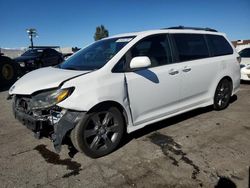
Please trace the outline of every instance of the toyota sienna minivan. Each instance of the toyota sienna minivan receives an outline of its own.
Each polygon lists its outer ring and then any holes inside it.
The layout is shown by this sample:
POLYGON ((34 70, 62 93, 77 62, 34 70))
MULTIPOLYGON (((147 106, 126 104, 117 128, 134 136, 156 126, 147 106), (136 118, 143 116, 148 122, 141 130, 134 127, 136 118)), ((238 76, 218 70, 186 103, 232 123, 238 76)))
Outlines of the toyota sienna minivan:
POLYGON ((91 157, 100 157, 114 151, 125 133, 130 133, 152 123, 198 108, 213 105, 215 110, 225 109, 229 104, 231 96, 239 90, 240 82, 240 74, 239 55, 224 34, 208 28, 196 28, 172 27, 172 28, 117 35, 96 42, 81 50, 59 65, 55 67, 42 68, 29 73, 20 78, 9 90, 9 98, 13 98, 13 108, 14 116, 26 126, 34 132, 37 138, 47 137, 52 140, 56 151, 59 152, 62 144, 67 144, 91 157))

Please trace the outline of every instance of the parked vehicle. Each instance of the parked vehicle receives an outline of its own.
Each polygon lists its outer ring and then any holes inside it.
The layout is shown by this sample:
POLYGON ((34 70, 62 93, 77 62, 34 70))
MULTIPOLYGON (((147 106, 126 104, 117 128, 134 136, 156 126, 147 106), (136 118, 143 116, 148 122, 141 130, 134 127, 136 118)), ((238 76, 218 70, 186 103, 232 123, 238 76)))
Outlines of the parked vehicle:
POLYGON ((118 35, 98 41, 76 53, 57 67, 44 68, 28 73, 16 82, 8 92, 13 98, 13 109, 16 118, 36 133, 37 137, 47 136, 52 139, 56 151, 60 151, 61 145, 69 139, 77 150, 91 157, 99 157, 114 151, 120 142, 125 132, 130 133, 152 123, 198 108, 213 105, 215 110, 223 110, 229 105, 231 96, 239 90, 240 82, 240 66, 238 60, 239 55, 224 34, 208 28, 204 29, 194 28, 175 27, 173 28, 118 35))
POLYGON ((66 60, 71 56, 74 54, 72 53, 65 53, 67 54, 63 54, 63 59, 66 60))
POLYGON ((37 48, 30 49, 28 50, 19 57, 18 57, 14 59, 20 66, 24 71, 30 71, 38 68, 56 65, 62 62, 63 60, 63 55, 59 52, 54 49, 47 47, 35 47, 37 48))
POLYGON ((250 64, 242 67, 241 68, 241 80, 248 81, 250 81, 250 64))
POLYGON ((246 48, 242 50, 239 53, 239 54, 241 57, 241 61, 240 65, 241 69, 241 80, 250 81, 250 48, 246 48))
POLYGON ((77 47, 72 47, 72 52, 71 53, 67 53, 63 54, 64 60, 66 60, 75 53, 81 49, 77 47))
POLYGON ((9 86, 15 82, 16 81, 19 74, 19 68, 18 64, 17 64, 10 58, 6 56, 0 52, 0 87, 9 86))

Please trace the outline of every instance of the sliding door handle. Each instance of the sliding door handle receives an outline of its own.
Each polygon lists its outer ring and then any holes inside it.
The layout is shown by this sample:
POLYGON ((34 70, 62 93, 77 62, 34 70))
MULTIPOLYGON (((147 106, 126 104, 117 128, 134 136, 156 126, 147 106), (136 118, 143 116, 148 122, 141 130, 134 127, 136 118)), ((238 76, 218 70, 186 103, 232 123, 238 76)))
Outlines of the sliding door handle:
POLYGON ((174 75, 179 73, 179 71, 174 69, 170 69, 168 73, 171 75, 174 75))
POLYGON ((181 71, 186 72, 192 71, 191 70, 191 68, 189 67, 183 67, 185 68, 181 71))

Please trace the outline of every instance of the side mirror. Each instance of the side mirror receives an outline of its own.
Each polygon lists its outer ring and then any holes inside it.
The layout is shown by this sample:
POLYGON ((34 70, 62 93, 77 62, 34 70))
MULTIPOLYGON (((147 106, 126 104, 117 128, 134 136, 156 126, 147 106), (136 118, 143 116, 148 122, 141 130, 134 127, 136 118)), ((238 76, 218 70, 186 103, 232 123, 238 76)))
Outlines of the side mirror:
POLYGON ((135 57, 131 60, 130 64, 130 68, 133 69, 147 68, 147 67, 151 66, 151 62, 149 58, 146 56, 137 56, 139 57, 135 57))

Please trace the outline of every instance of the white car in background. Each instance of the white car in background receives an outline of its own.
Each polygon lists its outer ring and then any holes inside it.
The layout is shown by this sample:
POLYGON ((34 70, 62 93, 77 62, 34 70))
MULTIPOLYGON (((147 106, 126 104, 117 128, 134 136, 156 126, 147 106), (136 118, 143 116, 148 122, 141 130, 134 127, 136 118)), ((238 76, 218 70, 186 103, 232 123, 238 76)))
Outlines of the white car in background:
POLYGON ((242 50, 239 53, 239 54, 241 57, 241 61, 240 65, 241 69, 241 80, 250 81, 250 48, 246 48, 242 50))

